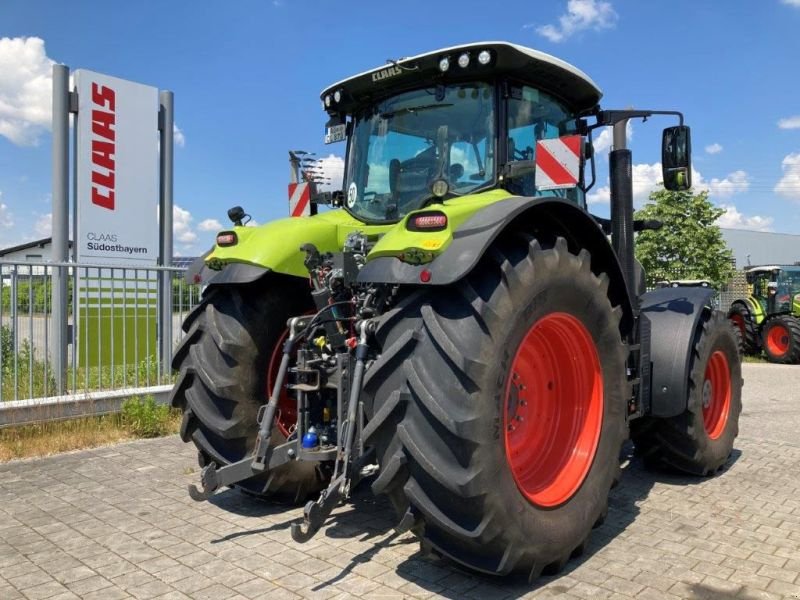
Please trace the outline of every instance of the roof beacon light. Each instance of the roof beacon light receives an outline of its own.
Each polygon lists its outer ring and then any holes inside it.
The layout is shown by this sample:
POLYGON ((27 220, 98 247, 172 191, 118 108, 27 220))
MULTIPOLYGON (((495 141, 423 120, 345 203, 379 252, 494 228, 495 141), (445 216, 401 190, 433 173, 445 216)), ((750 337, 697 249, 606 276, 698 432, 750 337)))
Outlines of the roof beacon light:
POLYGON ((478 55, 478 62, 482 65, 487 65, 491 60, 491 53, 487 50, 482 50, 478 55))
POLYGON ((440 59, 439 64, 439 68, 441 72, 447 72, 450 66, 450 62, 449 57, 444 57, 440 59))
POLYGON ((469 53, 465 52, 458 57, 458 64, 461 68, 465 68, 469 65, 470 61, 470 58, 469 53))
POLYGON ((336 90, 334 93, 333 98, 336 103, 338 103, 340 102, 342 97, 342 93, 341 90, 336 90))

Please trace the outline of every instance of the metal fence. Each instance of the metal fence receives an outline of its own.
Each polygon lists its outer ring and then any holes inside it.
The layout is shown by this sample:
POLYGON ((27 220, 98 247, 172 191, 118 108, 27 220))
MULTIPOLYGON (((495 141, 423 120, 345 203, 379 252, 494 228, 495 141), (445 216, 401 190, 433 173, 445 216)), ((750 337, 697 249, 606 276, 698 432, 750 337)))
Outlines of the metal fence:
POLYGON ((9 402, 23 406, 52 404, 55 396, 64 399, 92 398, 96 400, 119 395, 119 390, 148 390, 159 395, 172 381, 172 376, 161 354, 163 348, 174 349, 182 335, 181 324, 188 313, 200 300, 201 289, 184 281, 184 269, 172 267, 120 267, 98 264, 80 264, 0 261, 0 408, 10 408, 9 402), (58 361, 55 353, 64 351, 53 346, 53 312, 51 304, 53 275, 58 268, 67 277, 70 301, 66 311, 69 342, 64 372, 59 374, 54 367, 58 361), (161 310, 164 299, 171 304, 171 310, 161 310), (172 341, 168 345, 160 343, 165 337, 172 341), (166 280, 168 286, 158 285, 166 280))
MULTIPOLYGON (((88 414, 101 414, 116 410, 125 398, 149 393, 164 402, 174 377, 161 353, 168 347, 170 356, 182 337, 181 323, 200 299, 200 286, 187 284, 184 279, 185 267, 120 267, 108 265, 36 262, 14 262, 0 260, 0 426, 88 414), (59 269, 67 281, 71 301, 66 310, 68 346, 62 374, 57 372, 55 353, 64 351, 53 344, 53 312, 51 304, 53 275, 59 269), (163 308, 164 299, 170 303, 170 309, 163 308), (162 339, 170 339, 170 344, 162 344, 162 339)), ((724 311, 735 298, 746 294, 746 283, 742 271, 716 294, 715 304, 724 311)), ((664 273, 663 280, 681 280, 681 273, 664 273)))

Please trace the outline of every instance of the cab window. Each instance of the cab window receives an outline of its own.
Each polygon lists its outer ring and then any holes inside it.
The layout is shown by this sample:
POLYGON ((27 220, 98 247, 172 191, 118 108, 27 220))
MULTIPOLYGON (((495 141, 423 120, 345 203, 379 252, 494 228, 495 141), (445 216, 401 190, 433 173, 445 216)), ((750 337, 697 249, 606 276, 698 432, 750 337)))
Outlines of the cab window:
MULTIPOLYGON (((507 108, 507 129, 508 135, 507 144, 508 160, 535 160, 536 144, 538 140, 555 138, 576 133, 575 119, 562 104, 546 93, 529 86, 520 85, 510 87, 507 108)), ((579 187, 556 190, 536 190, 535 172, 517 179, 511 191, 524 196, 549 196, 565 198, 584 206, 584 193, 579 187)))

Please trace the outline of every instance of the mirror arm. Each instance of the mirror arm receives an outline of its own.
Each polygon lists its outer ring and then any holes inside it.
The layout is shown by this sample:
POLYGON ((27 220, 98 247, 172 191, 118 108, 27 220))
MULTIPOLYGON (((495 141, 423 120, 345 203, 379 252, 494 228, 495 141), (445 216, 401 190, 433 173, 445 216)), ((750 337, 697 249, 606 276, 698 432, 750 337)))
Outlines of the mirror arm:
POLYGON ((584 194, 588 193, 594 186, 596 182, 596 171, 595 154, 593 146, 593 140, 592 135, 593 131, 592 128, 588 128, 586 133, 588 140, 588 144, 591 149, 590 161, 591 165, 591 182, 588 186, 584 186, 584 194))
POLYGON ((679 117, 679 125, 684 125, 684 119, 683 113, 677 111, 635 110, 602 110, 597 112, 597 122, 590 127, 590 129, 605 126, 612 126, 621 121, 633 118, 639 118, 646 119, 654 115, 671 115, 679 117))

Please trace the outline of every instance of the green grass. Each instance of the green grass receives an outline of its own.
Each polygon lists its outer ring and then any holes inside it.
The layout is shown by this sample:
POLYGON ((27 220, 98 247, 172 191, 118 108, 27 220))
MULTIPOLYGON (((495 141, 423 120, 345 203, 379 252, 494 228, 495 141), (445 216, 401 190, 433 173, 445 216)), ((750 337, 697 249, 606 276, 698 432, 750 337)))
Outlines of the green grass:
POLYGON ((769 364, 769 362, 763 355, 759 354, 760 355, 742 355, 742 363, 760 363, 769 364))
POLYGON ((142 399, 134 398, 125 402, 120 413, 102 416, 40 423, 0 429, 0 462, 16 459, 45 456, 67 451, 91 448, 134 439, 155 437, 173 434, 178 432, 181 420, 181 411, 156 404, 152 396, 142 399))

